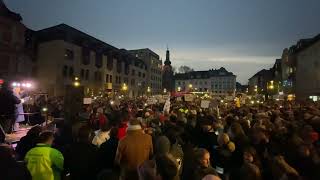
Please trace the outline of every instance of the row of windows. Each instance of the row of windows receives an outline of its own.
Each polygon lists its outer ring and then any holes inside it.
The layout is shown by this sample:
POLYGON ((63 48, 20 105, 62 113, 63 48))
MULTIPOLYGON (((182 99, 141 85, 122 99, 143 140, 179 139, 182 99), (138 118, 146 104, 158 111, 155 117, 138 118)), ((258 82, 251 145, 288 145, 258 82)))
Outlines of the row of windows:
POLYGON ((156 68, 151 68, 151 72, 155 74, 161 75, 161 70, 155 69, 156 68))
MULTIPOLYGON (((212 81, 211 83, 212 85, 219 84, 232 84, 235 82, 231 80, 229 81, 212 81)), ((196 81, 193 83, 196 85, 200 84, 198 85, 204 85, 202 84, 206 85, 209 83, 206 81, 202 82, 204 81, 198 81, 200 82, 196 81)), ((179 80, 177 83, 179 85, 184 85, 185 83, 185 81, 180 82, 179 80)), ((192 85, 192 82, 191 83, 192 85)))
POLYGON ((225 89, 230 88, 230 89, 234 88, 234 85, 219 85, 215 84, 217 85, 212 86, 214 85, 211 86, 212 89, 225 89))
POLYGON ((151 74, 151 80, 155 80, 156 81, 161 82, 161 78, 156 76, 152 76, 151 74))
MULTIPOLYGON (((81 61, 83 65, 89 65, 90 63, 90 50, 91 49, 83 47, 85 48, 82 48, 81 57, 81 61)), ((103 53, 96 53, 95 56, 95 65, 97 68, 101 68, 103 65, 103 53)), ((68 60, 73 60, 74 58, 74 51, 70 49, 65 49, 64 57, 68 60)), ((113 57, 108 57, 107 64, 107 68, 110 70, 114 69, 113 68, 113 57)), ((122 71, 122 61, 117 61, 116 69, 118 73, 121 73, 122 71)), ((134 64, 136 67, 140 67, 142 69, 146 69, 146 67, 143 63, 139 63, 137 60, 134 64)), ((129 64, 127 63, 125 63, 125 67, 124 71, 128 76, 129 72, 129 64)))
POLYGON ((150 85, 151 89, 161 89, 162 86, 160 84, 156 84, 152 83, 150 85))
POLYGON ((67 77, 72 78, 74 77, 74 70, 72 66, 64 66, 62 72, 63 77, 67 77))
POLYGON ((80 76, 81 79, 88 80, 89 78, 89 69, 81 69, 80 76))

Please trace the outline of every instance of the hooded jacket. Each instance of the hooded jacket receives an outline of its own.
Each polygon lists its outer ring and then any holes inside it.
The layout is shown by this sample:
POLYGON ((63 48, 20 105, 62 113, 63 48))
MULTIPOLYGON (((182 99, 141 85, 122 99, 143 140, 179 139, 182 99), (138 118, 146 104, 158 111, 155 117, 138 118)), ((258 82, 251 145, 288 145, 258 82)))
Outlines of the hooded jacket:
POLYGON ((27 164, 27 167, 31 174, 33 180, 60 180, 60 173, 62 172, 64 163, 64 158, 61 152, 55 149, 50 147, 50 145, 39 143, 38 143, 35 148, 32 148, 26 155, 25 160, 27 164))

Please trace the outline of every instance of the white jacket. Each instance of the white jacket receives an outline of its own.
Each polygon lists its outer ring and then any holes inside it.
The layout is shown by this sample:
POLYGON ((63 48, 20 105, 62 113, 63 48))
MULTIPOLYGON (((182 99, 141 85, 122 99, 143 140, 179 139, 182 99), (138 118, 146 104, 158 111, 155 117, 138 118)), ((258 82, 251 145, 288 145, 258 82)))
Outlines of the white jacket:
POLYGON ((110 138, 109 134, 110 132, 111 131, 104 132, 100 130, 99 130, 94 134, 96 134, 92 141, 92 145, 93 144, 99 147, 99 146, 110 138))

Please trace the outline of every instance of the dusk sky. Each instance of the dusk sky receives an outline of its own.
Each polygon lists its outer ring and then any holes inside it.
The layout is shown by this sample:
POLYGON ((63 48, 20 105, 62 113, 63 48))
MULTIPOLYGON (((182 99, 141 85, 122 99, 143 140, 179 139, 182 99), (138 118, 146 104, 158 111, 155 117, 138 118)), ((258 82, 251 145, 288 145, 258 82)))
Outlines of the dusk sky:
POLYGON ((9 9, 22 15, 24 24, 35 31, 62 23, 67 24, 119 48, 132 49, 149 48, 157 53, 164 59, 167 44, 171 52, 171 58, 173 66, 187 65, 197 70, 206 70, 223 66, 237 76, 237 81, 244 83, 257 71, 264 68, 270 68, 276 59, 280 57, 283 49, 294 44, 300 39, 313 37, 320 33, 319 12, 320 0, 4 0, 9 9))

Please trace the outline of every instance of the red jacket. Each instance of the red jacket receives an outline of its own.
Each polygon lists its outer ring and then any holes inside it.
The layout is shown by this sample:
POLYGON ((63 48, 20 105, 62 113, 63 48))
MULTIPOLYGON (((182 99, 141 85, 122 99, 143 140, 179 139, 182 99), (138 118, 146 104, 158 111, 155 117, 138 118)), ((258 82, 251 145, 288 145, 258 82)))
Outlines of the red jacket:
POLYGON ((105 115, 101 113, 101 114, 98 115, 98 120, 99 126, 100 128, 104 126, 107 122, 107 119, 105 115))
POLYGON ((126 136, 126 133, 128 125, 127 122, 124 122, 120 124, 118 131, 118 139, 120 140, 126 136))

